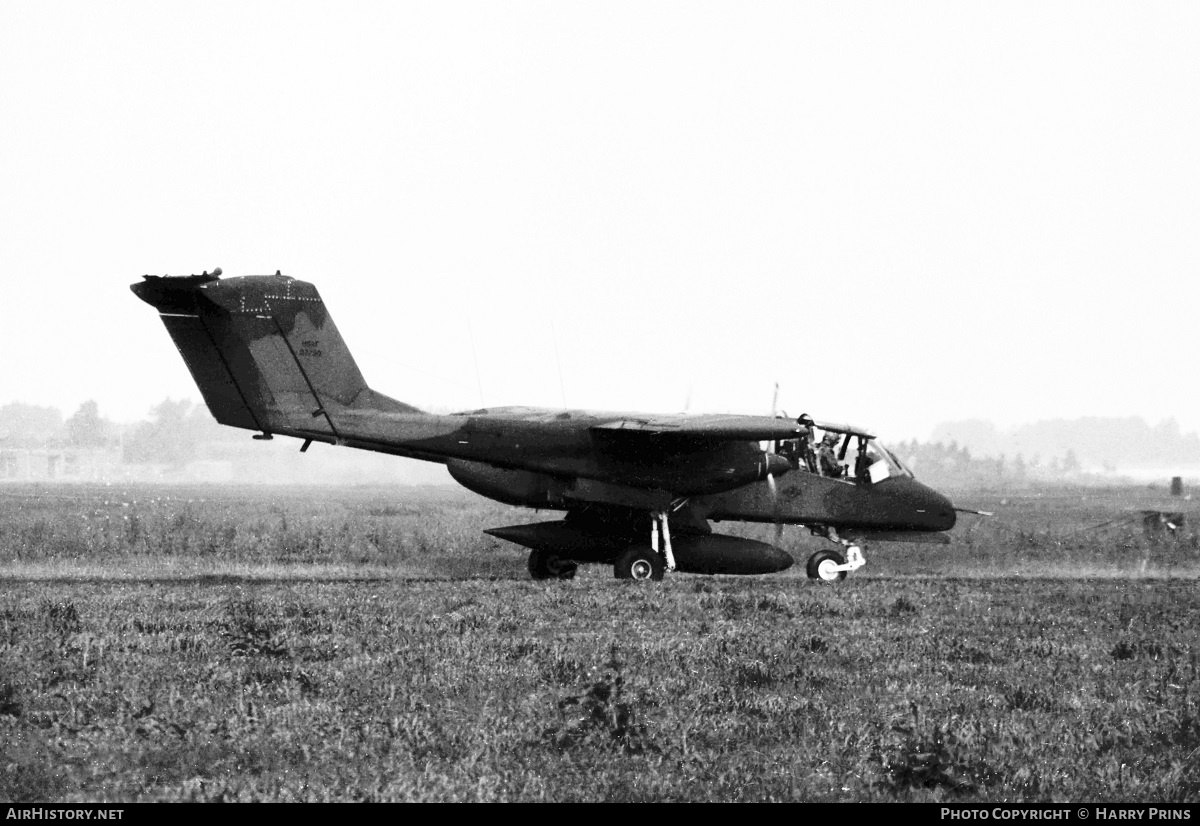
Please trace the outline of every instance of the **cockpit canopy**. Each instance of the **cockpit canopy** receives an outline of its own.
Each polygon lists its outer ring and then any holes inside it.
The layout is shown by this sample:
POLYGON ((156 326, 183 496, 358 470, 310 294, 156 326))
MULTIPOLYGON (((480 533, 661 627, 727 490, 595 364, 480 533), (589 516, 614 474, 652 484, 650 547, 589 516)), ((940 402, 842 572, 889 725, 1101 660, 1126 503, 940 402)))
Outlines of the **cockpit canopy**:
POLYGON ((817 426, 810 429, 810 434, 775 443, 775 452, 788 459, 794 469, 858 484, 876 484, 892 477, 912 478, 912 472, 895 454, 872 435, 856 429, 834 426, 823 428, 817 426))

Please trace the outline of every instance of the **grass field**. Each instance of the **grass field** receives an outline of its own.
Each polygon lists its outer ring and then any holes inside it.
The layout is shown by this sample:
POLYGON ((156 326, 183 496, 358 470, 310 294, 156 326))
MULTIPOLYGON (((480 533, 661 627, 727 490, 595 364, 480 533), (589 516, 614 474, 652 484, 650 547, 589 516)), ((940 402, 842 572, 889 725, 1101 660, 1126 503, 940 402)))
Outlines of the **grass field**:
MULTIPOLYGON (((868 566, 836 586, 810 582, 800 568, 764 578, 674 576, 659 584, 617 582, 606 568, 586 565, 574 582, 533 583, 526 578, 523 551, 481 534, 480 528, 545 518, 449 490, 9 488, 0 489, 0 798, 7 801, 136 800, 713 800, 1200 801, 1200 600, 1195 596, 1200 559, 1194 532, 1153 543, 1125 516, 1124 507, 1153 506, 1146 490, 972 498, 969 505, 998 511, 994 519, 963 518, 952 546, 882 545, 868 549, 868 566)), ((822 543, 789 528, 783 545, 801 562, 822 543)), ((723 525, 719 529, 768 539, 770 527, 723 525)))

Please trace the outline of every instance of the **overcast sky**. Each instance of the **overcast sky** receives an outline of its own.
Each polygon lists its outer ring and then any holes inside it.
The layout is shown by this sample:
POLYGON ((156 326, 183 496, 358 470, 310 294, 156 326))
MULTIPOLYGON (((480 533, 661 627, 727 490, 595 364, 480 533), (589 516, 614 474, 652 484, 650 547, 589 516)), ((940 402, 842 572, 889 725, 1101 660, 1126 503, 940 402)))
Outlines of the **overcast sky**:
POLYGON ((127 290, 144 273, 284 273, 316 283, 371 386, 413 404, 446 410, 513 403, 617 410, 768 413, 776 381, 782 410, 870 426, 887 439, 926 438, 937 422, 980 416, 1005 427, 1046 418, 1137 415, 1200 430, 1196 332, 1200 310, 1200 4, 1193 2, 568 2, 62 2, 3 0, 0 4, 0 256, 4 280, 0 404, 18 400, 73 410, 91 398, 114 420, 141 419, 164 396, 200 398, 155 313, 127 290))

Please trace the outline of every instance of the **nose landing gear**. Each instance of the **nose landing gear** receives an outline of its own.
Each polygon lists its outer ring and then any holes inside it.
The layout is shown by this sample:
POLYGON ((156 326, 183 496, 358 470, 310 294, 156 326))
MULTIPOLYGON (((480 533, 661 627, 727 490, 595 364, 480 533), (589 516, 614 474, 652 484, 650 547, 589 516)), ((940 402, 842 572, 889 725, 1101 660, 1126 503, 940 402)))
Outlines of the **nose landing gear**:
POLYGON ((845 556, 835 550, 822 550, 815 553, 808 560, 806 569, 808 578, 831 582, 845 579, 848 573, 856 570, 865 565, 865 559, 859 546, 852 544, 845 540, 840 540, 846 548, 845 556))

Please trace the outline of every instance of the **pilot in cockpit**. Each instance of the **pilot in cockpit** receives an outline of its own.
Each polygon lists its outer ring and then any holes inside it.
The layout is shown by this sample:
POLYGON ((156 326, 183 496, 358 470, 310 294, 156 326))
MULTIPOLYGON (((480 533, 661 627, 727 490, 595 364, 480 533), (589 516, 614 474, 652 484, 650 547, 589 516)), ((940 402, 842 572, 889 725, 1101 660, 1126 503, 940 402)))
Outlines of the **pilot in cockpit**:
POLYGON ((818 461, 821 475, 833 478, 840 478, 843 474, 843 468, 837 456, 837 447, 840 437, 838 433, 830 432, 823 437, 818 453, 818 461))
POLYGON ((800 462, 808 472, 816 473, 818 468, 815 450, 816 438, 812 419, 806 415, 802 415, 797 422, 805 428, 798 440, 798 455, 800 462))
POLYGON ((798 451, 798 444, 796 440, 784 440, 779 442, 776 450, 777 454, 787 459, 793 468, 798 467, 798 461, 797 457, 798 451))
POLYGON ((865 440, 860 443, 859 452, 855 464, 855 477, 858 481, 866 483, 871 481, 870 467, 880 459, 876 452, 868 446, 868 444, 865 440))

